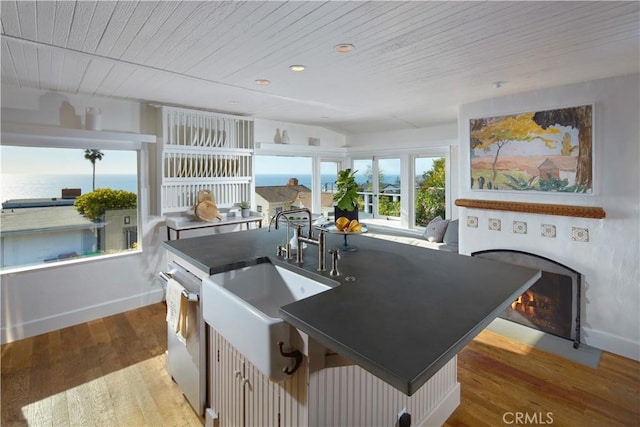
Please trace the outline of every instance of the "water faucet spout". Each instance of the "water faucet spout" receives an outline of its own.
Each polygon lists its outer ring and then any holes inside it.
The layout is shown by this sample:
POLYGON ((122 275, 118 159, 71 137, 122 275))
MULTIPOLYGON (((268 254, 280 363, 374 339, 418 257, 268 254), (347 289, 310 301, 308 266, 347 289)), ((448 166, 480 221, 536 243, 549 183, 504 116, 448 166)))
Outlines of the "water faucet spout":
MULTIPOLYGON (((308 225, 308 232, 306 237, 302 235, 302 225, 297 224, 297 230, 296 234, 297 238, 298 246, 296 257, 296 263, 303 264, 303 247, 304 243, 318 246, 318 271, 326 271, 325 238, 324 232, 321 231, 317 239, 314 239, 312 227, 312 216, 311 211, 307 208, 297 208, 278 212, 271 220, 269 226, 269 232, 272 223, 275 221, 274 228, 278 230, 278 223, 281 216, 284 216, 289 226, 289 215, 299 213, 304 213, 307 215, 308 225)), ((278 253, 282 253, 282 250, 278 248, 278 253)), ((290 255, 290 250, 286 252, 290 255)))

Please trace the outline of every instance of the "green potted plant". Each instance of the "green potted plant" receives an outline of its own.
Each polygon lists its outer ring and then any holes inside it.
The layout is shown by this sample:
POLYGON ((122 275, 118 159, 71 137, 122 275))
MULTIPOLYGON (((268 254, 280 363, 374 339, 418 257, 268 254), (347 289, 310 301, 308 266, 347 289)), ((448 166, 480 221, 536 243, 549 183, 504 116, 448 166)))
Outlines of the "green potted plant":
POLYGON ((351 220, 354 219, 358 220, 358 210, 360 197, 357 192, 358 187, 355 178, 355 173, 358 171, 353 171, 349 168, 338 172, 336 183, 336 192, 333 196, 334 208, 334 214, 336 219, 343 216, 351 220))
POLYGON ((241 216, 244 218, 246 218, 250 216, 250 209, 251 205, 250 202, 246 201, 241 201, 243 202, 240 202, 239 206, 241 209, 241 216))

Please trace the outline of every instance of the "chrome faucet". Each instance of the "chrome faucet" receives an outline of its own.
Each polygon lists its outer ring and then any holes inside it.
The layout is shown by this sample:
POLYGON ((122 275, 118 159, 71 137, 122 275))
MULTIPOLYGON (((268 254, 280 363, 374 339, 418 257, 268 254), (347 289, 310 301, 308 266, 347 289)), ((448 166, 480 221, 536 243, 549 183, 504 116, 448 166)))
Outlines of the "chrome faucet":
MULTIPOLYGON (((284 259, 293 259, 292 250, 290 242, 289 233, 290 223, 288 217, 284 216, 287 226, 286 240, 284 245, 281 244, 277 246, 276 252, 277 256, 284 256, 284 259)), ((269 223, 268 232, 270 232, 271 225, 275 220, 275 225, 274 227, 277 231, 278 227, 279 221, 278 217, 286 213, 291 213, 287 211, 281 211, 274 215, 269 223)))
MULTIPOLYGON (((277 213, 272 219, 269 225, 269 232, 272 223, 275 221, 274 229, 278 229, 278 221, 280 216, 284 216, 287 220, 287 226, 289 226, 288 215, 296 213, 306 213, 308 217, 308 231, 307 236, 303 236, 302 230, 302 226, 298 224, 296 235, 297 236, 298 248, 296 252, 296 263, 303 264, 303 247, 304 243, 318 246, 318 271, 326 271, 325 237, 325 233, 321 230, 317 239, 313 237, 312 220, 312 216, 311 211, 307 208, 295 208, 297 209, 284 210, 277 213)), ((288 258, 291 258, 291 250, 290 245, 288 242, 285 248, 278 247, 278 253, 280 254, 286 251, 288 258)), ((289 238, 287 228, 287 240, 289 238)))

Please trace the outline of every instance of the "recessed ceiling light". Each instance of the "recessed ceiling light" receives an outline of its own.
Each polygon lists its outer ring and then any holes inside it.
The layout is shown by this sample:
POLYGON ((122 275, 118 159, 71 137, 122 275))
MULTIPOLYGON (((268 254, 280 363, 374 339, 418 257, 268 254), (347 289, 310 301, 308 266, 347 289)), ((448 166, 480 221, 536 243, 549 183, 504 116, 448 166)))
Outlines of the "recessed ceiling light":
POLYGON ((342 43, 344 44, 339 44, 335 46, 335 49, 337 52, 344 53, 350 52, 354 47, 354 45, 352 44, 342 43))
POLYGON ((255 82, 257 85, 264 86, 269 85, 271 82, 269 80, 263 79, 256 79, 255 82))
POLYGON ((303 65, 292 65, 289 67, 292 71, 296 72, 300 72, 305 70, 305 66, 303 65))

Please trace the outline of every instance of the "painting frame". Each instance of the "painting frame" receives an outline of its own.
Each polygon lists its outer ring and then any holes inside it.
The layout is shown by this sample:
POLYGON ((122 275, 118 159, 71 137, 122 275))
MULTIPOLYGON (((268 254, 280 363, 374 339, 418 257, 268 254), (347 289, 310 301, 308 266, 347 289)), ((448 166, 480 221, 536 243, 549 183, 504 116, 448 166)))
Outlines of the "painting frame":
POLYGON ((470 189, 474 192, 501 192, 516 193, 594 195, 595 191, 594 104, 592 103, 563 107, 494 115, 469 119, 469 153, 470 189))

